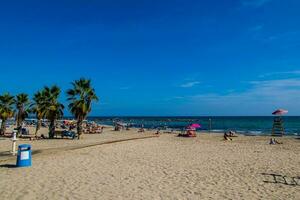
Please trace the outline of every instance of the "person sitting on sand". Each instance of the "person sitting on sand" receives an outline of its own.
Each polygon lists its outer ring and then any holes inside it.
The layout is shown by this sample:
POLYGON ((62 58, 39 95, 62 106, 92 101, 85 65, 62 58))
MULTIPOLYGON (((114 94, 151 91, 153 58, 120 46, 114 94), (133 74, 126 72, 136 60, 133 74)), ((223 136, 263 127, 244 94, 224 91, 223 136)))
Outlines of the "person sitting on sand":
POLYGON ((157 129, 156 135, 159 135, 160 133, 160 129, 157 129))
POLYGON ((142 125, 138 132, 142 133, 145 132, 144 127, 144 125, 142 125))
POLYGON ((142 133, 145 132, 144 128, 140 128, 138 132, 142 133))
POLYGON ((105 127, 101 126, 97 128, 96 132, 100 134, 103 133, 104 128, 105 127))
POLYGON ((229 135, 227 136, 231 137, 235 137, 235 132, 230 130, 229 133, 229 135))
POLYGON ((229 133, 228 135, 226 131, 224 134, 224 140, 232 141, 232 137, 231 139, 229 133))
POLYGON ((187 130, 187 135, 190 137, 196 137, 196 131, 194 130, 187 130))
POLYGON ((268 144, 272 145, 279 144, 283 144, 283 143, 278 141, 274 138, 271 138, 270 141, 270 143, 268 144))
POLYGON ((114 128, 115 131, 120 131, 121 129, 121 128, 117 123, 114 128))

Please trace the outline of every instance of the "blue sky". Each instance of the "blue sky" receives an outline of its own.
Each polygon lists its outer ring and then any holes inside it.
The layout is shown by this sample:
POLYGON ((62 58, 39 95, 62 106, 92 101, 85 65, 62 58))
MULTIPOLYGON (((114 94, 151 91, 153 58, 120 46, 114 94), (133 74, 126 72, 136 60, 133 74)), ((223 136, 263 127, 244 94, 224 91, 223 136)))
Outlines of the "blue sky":
MULTIPOLYGON (((8 91, 13 94, 24 92, 32 94, 45 85, 57 84, 65 91, 72 80, 82 77, 91 78, 101 101, 94 105, 92 115, 269 115, 275 108, 284 108, 289 110, 291 115, 300 115, 300 0, 212 0, 208 1, 176 0, 120 0, 102 1, 98 0, 42 1, 29 1, 8 1, 0 3, 0 67, 1 71, 0 86, 0 93, 8 91)), ((60 100, 66 102, 64 93, 60 100)))

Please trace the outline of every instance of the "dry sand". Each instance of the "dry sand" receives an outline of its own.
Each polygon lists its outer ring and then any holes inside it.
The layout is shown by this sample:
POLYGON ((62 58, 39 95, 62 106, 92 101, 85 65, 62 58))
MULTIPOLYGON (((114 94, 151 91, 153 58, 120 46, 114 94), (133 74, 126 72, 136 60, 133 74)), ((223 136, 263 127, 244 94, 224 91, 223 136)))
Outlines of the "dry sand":
MULTIPOLYGON (((16 160, 0 161, 0 199, 134 199, 300 199, 300 140, 293 138, 278 139, 285 144, 279 145, 268 145, 268 137, 252 137, 240 136, 232 141, 223 141, 221 135, 211 134, 202 134, 196 138, 179 138, 169 134, 162 135, 158 138, 151 138, 96 146, 74 150, 63 151, 64 147, 85 145, 99 141, 106 141, 139 136, 135 130, 118 133, 106 130, 104 134, 98 135, 86 135, 83 141, 71 140, 51 140, 31 141, 34 150, 42 150, 50 152, 33 155, 33 166, 29 168, 12 168, 16 160), (48 148, 62 148, 59 152, 52 152, 48 148), (275 180, 272 174, 276 174, 275 180)), ((11 145, 8 139, 0 141, 0 152, 6 152, 11 145)))

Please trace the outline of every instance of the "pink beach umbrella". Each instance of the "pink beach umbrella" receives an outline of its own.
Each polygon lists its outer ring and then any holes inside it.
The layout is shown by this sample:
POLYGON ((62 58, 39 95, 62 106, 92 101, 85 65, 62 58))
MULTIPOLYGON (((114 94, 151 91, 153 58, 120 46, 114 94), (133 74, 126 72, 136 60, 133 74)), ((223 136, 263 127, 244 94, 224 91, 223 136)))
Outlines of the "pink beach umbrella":
POLYGON ((192 124, 188 127, 192 128, 196 128, 194 129, 201 128, 201 125, 199 124, 192 124))
POLYGON ((274 115, 283 115, 288 113, 288 111, 283 109, 279 109, 275 111, 271 114, 274 115))

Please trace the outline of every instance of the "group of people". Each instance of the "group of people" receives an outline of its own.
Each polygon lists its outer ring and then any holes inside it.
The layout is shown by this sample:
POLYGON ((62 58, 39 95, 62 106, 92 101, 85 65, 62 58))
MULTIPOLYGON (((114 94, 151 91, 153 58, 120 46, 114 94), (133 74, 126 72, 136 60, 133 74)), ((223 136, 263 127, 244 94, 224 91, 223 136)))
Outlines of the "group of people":
POLYGON ((103 133, 104 127, 95 123, 91 123, 93 124, 86 124, 84 127, 83 131, 88 134, 99 134, 103 133))
POLYGON ((178 134, 178 137, 196 137, 197 136, 196 133, 196 129, 189 129, 189 128, 185 130, 184 133, 182 133, 178 134))
MULTIPOLYGON (((225 132, 224 135, 224 140, 231 141, 233 140, 232 137, 238 137, 234 134, 236 133, 232 131, 227 131, 229 132, 225 132)), ((270 138, 270 140, 269 144, 272 145, 279 144, 283 144, 283 143, 278 141, 274 138, 270 138)))

